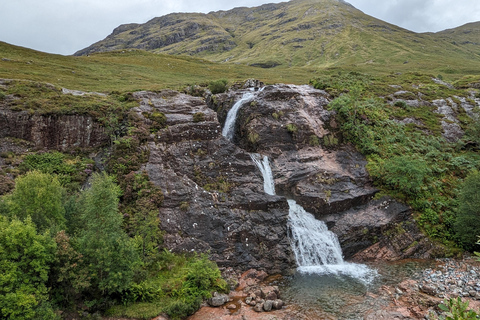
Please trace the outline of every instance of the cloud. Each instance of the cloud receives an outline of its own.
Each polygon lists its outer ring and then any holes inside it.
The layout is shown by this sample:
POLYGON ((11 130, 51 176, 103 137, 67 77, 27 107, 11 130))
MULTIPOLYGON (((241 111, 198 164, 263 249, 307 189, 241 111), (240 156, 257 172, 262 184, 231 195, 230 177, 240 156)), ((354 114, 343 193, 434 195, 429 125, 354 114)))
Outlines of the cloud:
POLYGON ((400 0, 378 1, 374 3, 370 0, 350 0, 349 2, 357 8, 368 14, 380 19, 416 32, 435 32, 459 26, 469 22, 480 21, 480 1, 476 0, 457 0, 453 5, 451 0, 400 0))

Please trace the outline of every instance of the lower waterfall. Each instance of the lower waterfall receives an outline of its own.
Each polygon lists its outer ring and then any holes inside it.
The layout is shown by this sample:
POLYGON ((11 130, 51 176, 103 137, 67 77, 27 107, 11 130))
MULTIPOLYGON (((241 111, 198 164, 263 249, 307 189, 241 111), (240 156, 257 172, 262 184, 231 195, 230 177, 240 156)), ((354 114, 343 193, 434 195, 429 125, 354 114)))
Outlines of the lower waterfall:
MULTIPOLYGON (((345 262, 337 236, 329 230, 324 222, 316 219, 312 214, 307 212, 293 200, 288 199, 289 211, 289 226, 291 246, 295 255, 297 266, 297 270, 302 273, 331 274, 338 274, 350 276, 368 283, 372 281, 376 275, 376 271, 369 268, 365 265, 345 262)), ((266 194, 275 195, 274 180, 267 156, 262 157, 258 154, 251 154, 250 156, 261 172, 264 180, 264 190, 266 194)))

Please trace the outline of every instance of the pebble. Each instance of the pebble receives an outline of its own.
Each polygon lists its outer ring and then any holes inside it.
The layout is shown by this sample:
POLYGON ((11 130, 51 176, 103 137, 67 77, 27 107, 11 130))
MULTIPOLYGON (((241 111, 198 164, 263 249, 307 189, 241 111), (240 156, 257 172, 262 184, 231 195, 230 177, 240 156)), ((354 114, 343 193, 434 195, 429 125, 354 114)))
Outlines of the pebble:
POLYGON ((442 298, 455 297, 462 296, 480 300, 480 268, 472 265, 463 261, 458 261, 451 259, 441 259, 437 260, 442 264, 437 267, 436 270, 430 269, 425 269, 419 276, 420 280, 419 283, 421 288, 425 288, 422 291, 430 295, 442 298))

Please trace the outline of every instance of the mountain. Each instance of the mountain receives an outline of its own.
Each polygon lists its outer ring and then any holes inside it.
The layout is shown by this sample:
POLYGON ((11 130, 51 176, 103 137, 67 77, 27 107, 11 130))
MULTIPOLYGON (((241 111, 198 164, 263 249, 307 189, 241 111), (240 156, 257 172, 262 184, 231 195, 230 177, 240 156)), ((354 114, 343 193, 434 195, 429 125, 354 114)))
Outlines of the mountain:
POLYGON ((442 66, 461 65, 467 68, 474 68, 480 60, 480 48, 476 45, 471 45, 474 39, 480 39, 478 24, 469 27, 453 29, 438 33, 415 33, 367 15, 346 2, 339 0, 293 0, 289 2, 264 5, 252 8, 237 8, 227 11, 212 12, 207 14, 193 13, 175 13, 153 19, 144 24, 129 24, 119 26, 105 39, 77 52, 76 55, 87 55, 92 53, 135 48, 160 53, 189 55, 201 57, 216 62, 232 62, 268 68, 277 66, 318 67, 352 66, 368 68, 382 68, 410 63, 413 68, 431 70, 442 66), (454 40, 460 35, 461 42, 454 40))
POLYGON ((436 33, 439 37, 451 42, 456 45, 465 45, 472 46, 472 49, 480 53, 480 21, 466 24, 456 28, 446 30, 436 33))

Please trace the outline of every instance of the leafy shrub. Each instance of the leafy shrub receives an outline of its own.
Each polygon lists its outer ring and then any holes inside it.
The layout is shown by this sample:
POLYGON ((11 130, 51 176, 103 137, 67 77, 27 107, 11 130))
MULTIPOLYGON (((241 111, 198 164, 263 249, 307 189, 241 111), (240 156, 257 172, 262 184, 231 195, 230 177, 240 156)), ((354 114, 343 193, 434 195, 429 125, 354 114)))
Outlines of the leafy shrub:
POLYGON ((332 134, 328 134, 323 137, 323 141, 325 146, 328 147, 336 146, 339 143, 338 138, 334 137, 336 136, 332 134))
POLYGON ((319 146, 320 144, 320 139, 315 135, 311 135, 309 139, 309 144, 312 146, 319 146))
POLYGON ((169 304, 165 306, 164 312, 173 320, 183 319, 192 314, 199 309, 202 299, 199 297, 195 297, 190 299, 180 300, 181 299, 172 300, 169 304))
POLYGON ((396 102, 395 100, 394 106, 407 110, 409 107, 405 101, 401 100, 397 100, 396 102))
POLYGON ((10 223, 5 217, 0 215, 0 319, 53 319, 57 318, 48 302, 48 290, 46 286, 50 264, 54 258, 55 243, 48 233, 42 235, 37 233, 35 226, 29 217, 23 222, 14 218, 10 223))
POLYGON ((227 89, 227 85, 228 81, 225 79, 220 79, 222 80, 211 81, 208 86, 210 91, 213 93, 211 94, 216 94, 225 92, 227 89))
POLYGON ((180 210, 184 211, 188 211, 190 207, 190 204, 186 201, 182 201, 184 202, 181 202, 179 207, 180 209, 180 210))
POLYGON ((397 156, 383 163, 383 167, 379 172, 373 171, 372 175, 381 180, 387 185, 400 191, 409 196, 414 197, 418 194, 425 181, 430 175, 432 173, 425 160, 421 158, 414 157, 407 155, 397 156))
POLYGON ((284 116, 284 112, 283 111, 280 111, 272 113, 272 117, 276 120, 277 120, 284 116))
POLYGON ((85 180, 92 171, 93 165, 91 160, 82 160, 78 158, 73 158, 57 151, 50 152, 40 153, 26 155, 23 161, 20 165, 20 171, 25 172, 33 170, 37 170, 44 173, 57 175, 59 180, 63 186, 72 191, 76 191, 78 188, 85 180))
POLYGON ((158 260, 159 265, 156 271, 151 273, 150 277, 141 283, 132 285, 126 292, 124 296, 126 302, 136 302, 126 310, 119 306, 112 309, 113 313, 118 316, 125 315, 135 318, 146 318, 147 313, 151 318, 154 311, 158 314, 162 312, 167 313, 171 319, 182 319, 194 313, 200 306, 203 299, 211 297, 211 292, 227 292, 228 288, 227 284, 221 277, 220 271, 215 263, 208 260, 207 255, 195 255, 191 256, 181 255, 175 255, 164 249, 158 260), (136 303, 139 301, 148 301, 141 303, 136 303))
POLYGON ((446 304, 440 304, 439 307, 444 313, 444 317, 440 317, 440 319, 451 320, 473 320, 478 319, 478 313, 473 310, 468 309, 469 305, 469 301, 462 302, 461 298, 459 297, 456 299, 451 298, 446 304))
POLYGON ((11 215, 23 220, 30 218, 39 230, 43 232, 48 229, 62 228, 65 223, 65 210, 62 202, 62 198, 65 192, 56 176, 50 174, 42 173, 38 171, 32 171, 23 176, 21 176, 16 179, 15 187, 12 193, 7 199, 7 203, 11 215))

